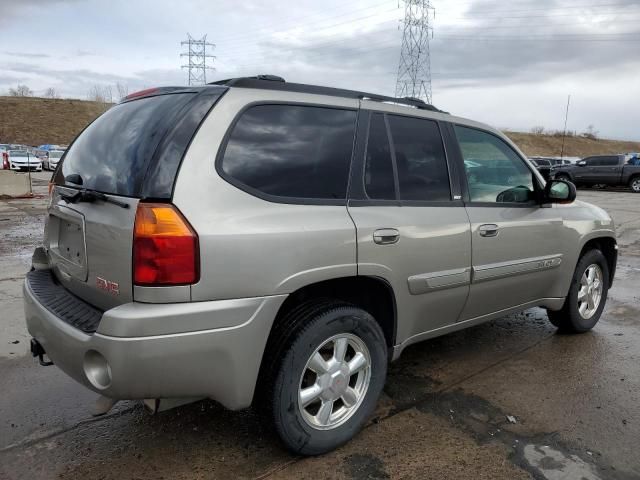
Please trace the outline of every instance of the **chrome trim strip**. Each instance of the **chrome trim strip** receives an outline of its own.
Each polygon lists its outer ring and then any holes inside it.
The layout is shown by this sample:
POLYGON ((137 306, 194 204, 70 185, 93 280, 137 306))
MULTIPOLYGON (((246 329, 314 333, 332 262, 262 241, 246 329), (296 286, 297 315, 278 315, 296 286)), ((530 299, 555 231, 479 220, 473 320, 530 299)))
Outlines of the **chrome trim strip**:
POLYGON ((522 274, 530 273, 559 267, 562 261, 563 254, 555 254, 553 255, 527 258, 514 261, 496 263, 477 266, 473 266, 473 274, 472 283, 476 283, 484 281, 522 274))
POLYGON ((462 268, 416 275, 412 276, 408 278, 408 284, 409 290, 412 295, 417 295, 426 293, 431 291, 460 286, 469 284, 471 279, 471 268, 462 268))

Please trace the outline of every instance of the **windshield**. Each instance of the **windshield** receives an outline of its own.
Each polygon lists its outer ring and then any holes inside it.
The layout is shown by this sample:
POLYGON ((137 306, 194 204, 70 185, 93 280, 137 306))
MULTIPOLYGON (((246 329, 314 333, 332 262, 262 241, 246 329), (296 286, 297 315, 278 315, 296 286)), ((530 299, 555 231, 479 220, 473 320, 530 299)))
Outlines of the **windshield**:
MULTIPOLYGON (((150 160, 167 130, 172 126, 177 113, 193 98, 194 93, 181 93, 149 97, 117 105, 108 110, 81 133, 68 150, 59 171, 62 175, 56 177, 56 183, 61 184, 68 175, 80 176, 83 187, 106 193, 128 196, 136 196, 149 166, 150 160)), ((76 182, 66 182, 72 186, 76 182)))
POLYGON ((65 152, 61 151, 50 151, 48 156, 50 157, 48 158, 60 158, 63 154, 65 152))
POLYGON ((13 157, 27 157, 28 155, 29 154, 25 151, 10 151, 9 154, 13 157))

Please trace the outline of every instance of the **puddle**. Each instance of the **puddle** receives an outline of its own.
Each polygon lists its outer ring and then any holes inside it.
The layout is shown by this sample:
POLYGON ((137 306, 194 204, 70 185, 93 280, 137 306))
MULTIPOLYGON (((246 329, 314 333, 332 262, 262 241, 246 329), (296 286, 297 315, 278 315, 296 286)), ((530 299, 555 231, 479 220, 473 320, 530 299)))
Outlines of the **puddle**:
POLYGON ((569 455, 548 446, 543 446, 532 444, 527 444, 523 449, 523 455, 526 462, 546 480, 566 480, 570 479, 591 480, 602 480, 602 477, 597 474, 594 467, 581 459, 575 455, 569 455))

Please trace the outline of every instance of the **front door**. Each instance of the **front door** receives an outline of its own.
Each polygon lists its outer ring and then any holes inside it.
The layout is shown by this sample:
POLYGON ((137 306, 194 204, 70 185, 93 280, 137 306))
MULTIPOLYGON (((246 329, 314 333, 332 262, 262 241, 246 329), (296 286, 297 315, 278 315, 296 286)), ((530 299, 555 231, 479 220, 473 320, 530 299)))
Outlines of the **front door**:
POLYGON ((431 119, 370 112, 362 109, 359 124, 359 153, 352 172, 349 212, 356 226, 358 250, 358 274, 384 278, 390 283, 395 293, 398 321, 396 342, 401 343, 412 336, 453 324, 457 321, 468 293, 470 277, 470 251, 471 245, 468 218, 461 200, 452 200, 452 189, 459 191, 457 179, 452 183, 443 146, 439 123, 431 119))
POLYGON ((468 300, 460 318, 462 321, 490 314, 548 297, 555 283, 557 269, 563 260, 561 252, 563 223, 557 209, 543 207, 539 204, 537 191, 541 188, 537 178, 527 164, 511 146, 494 134, 474 128, 456 125, 454 129, 465 166, 466 191, 465 196, 466 209, 471 223, 472 253, 472 281, 468 300))

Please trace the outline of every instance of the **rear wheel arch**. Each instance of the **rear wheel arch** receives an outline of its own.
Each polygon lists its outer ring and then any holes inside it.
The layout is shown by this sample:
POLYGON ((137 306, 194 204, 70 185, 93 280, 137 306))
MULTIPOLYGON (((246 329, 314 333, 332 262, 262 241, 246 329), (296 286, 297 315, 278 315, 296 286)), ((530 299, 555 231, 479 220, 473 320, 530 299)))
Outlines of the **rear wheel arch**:
POLYGON ((370 314, 383 331, 387 350, 391 351, 395 343, 397 318, 397 313, 395 295, 391 286, 387 281, 379 277, 351 276, 322 281, 304 286, 290 294, 280 307, 270 331, 262 357, 257 383, 256 394, 260 395, 265 389, 264 381, 271 378, 274 366, 269 359, 273 359, 275 352, 282 351, 290 333, 297 325, 291 325, 292 317, 311 317, 316 310, 320 310, 334 304, 348 304, 360 308, 370 314))
POLYGON ((302 287, 290 294, 280 308, 271 330, 270 337, 274 334, 279 323, 289 311, 301 304, 315 299, 326 301, 334 300, 350 304, 363 309, 373 316, 384 332, 387 346, 392 348, 395 344, 397 317, 396 301, 394 292, 389 282, 379 277, 359 276, 350 276, 316 282, 302 287))

